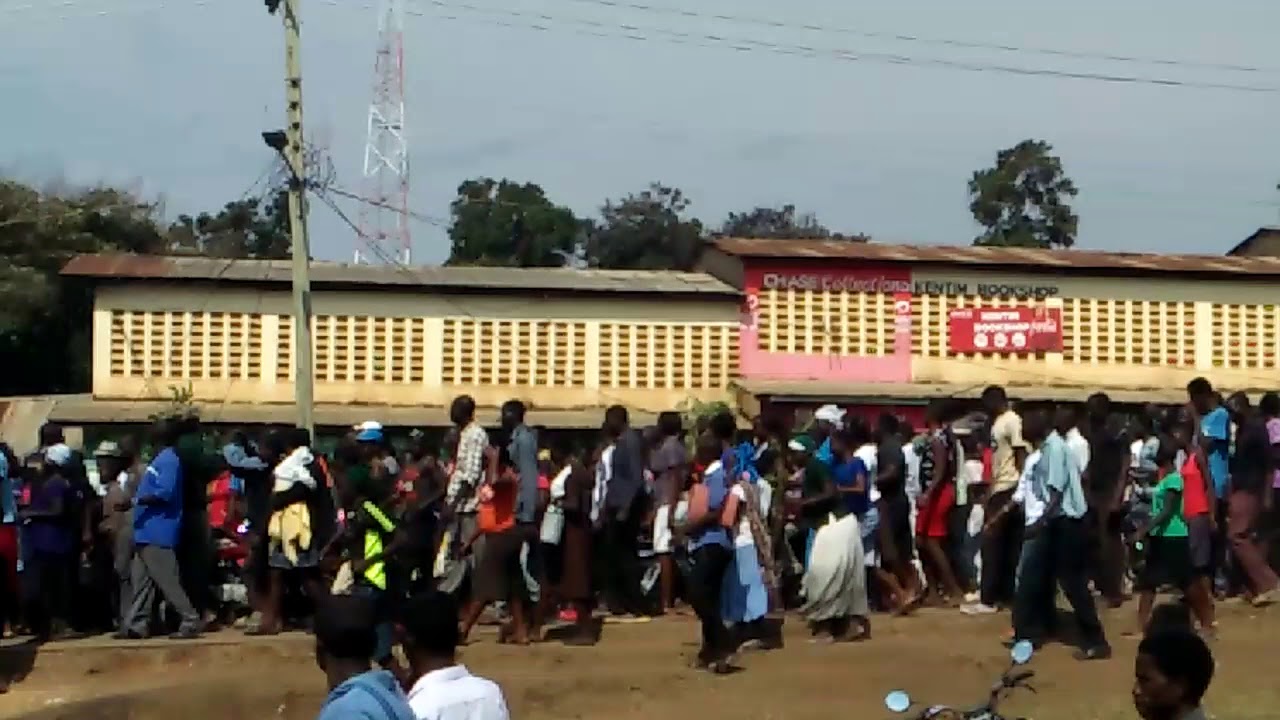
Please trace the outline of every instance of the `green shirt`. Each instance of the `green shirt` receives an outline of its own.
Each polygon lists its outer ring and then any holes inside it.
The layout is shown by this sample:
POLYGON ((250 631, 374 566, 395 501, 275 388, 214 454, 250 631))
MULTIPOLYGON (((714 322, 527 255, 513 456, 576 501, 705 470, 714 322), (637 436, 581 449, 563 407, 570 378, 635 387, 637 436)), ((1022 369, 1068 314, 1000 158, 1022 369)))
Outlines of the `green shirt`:
POLYGON ((1181 474, 1171 473, 1160 480, 1155 489, 1152 508, 1153 518, 1159 518, 1165 511, 1166 496, 1169 491, 1177 492, 1177 505, 1169 520, 1161 526, 1153 526, 1150 531, 1150 535, 1154 537, 1188 537, 1188 529, 1183 510, 1183 497, 1184 482, 1181 474))

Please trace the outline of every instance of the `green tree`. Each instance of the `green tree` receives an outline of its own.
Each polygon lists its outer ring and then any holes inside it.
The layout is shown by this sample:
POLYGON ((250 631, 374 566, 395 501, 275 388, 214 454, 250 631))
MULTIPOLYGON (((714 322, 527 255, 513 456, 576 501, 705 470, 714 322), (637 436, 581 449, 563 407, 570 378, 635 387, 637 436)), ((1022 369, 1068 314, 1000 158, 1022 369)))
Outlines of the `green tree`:
POLYGON ((1049 248, 1069 248, 1075 243, 1079 219, 1067 202, 1079 193, 1073 182, 1065 174, 1061 159, 1052 153, 1052 146, 1044 141, 1024 140, 1015 146, 998 152, 994 166, 974 173, 968 184, 971 213, 984 230, 974 241, 974 245, 1049 248))
POLYGON ((700 221, 687 215, 690 202, 681 190, 653 182, 648 189, 605 204, 601 209, 601 217, 591 230, 586 251, 587 261, 593 267, 654 270, 667 269, 690 270, 696 262, 704 244, 703 226, 700 221))
POLYGON ((813 213, 798 214, 794 205, 788 204, 779 207, 760 206, 742 213, 731 212, 723 223, 719 234, 728 237, 775 239, 829 239, 859 241, 867 241, 867 236, 858 234, 848 235, 833 232, 819 222, 813 213))
POLYGON ((577 251, 582 224, 570 209, 553 204, 539 185, 532 183, 521 184, 507 179, 478 178, 464 182, 458 187, 456 199, 451 203, 452 222, 449 231, 451 250, 447 265, 531 266, 554 267, 569 264, 577 251))
POLYGON ((181 217, 170 225, 163 220, 159 204, 122 189, 100 186, 84 188, 60 187, 38 188, 12 179, 0 178, 0 368, 0 395, 21 395, 86 391, 90 385, 92 291, 87 284, 61 278, 60 270, 73 256, 83 253, 118 252, 158 254, 189 253, 230 257, 280 257, 288 253, 288 239, 281 234, 285 217, 282 196, 273 190, 266 201, 242 201, 226 205, 218 214, 181 217))
POLYGON ((60 268, 75 254, 91 252, 163 252, 166 247, 157 205, 125 191, 106 187, 38 189, 14 180, 0 179, 0 284, 0 368, 0 395, 82 391, 88 387, 92 297, 85 286, 63 282, 59 275, 60 268))
POLYGON ((191 254, 222 258, 249 258, 282 259, 289 256, 291 246, 288 209, 288 195, 286 190, 277 188, 262 198, 250 198, 229 202, 215 214, 204 212, 196 216, 180 215, 168 229, 167 236, 170 251, 176 254, 191 254))

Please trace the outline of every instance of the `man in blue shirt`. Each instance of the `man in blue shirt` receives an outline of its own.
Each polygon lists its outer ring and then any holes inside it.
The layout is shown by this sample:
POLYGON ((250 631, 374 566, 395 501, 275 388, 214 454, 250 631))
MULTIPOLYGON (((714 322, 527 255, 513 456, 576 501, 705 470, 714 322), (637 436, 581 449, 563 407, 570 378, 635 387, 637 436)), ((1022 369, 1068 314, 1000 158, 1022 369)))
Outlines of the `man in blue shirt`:
POLYGON ((1070 605, 1080 630, 1081 646, 1074 656, 1080 660, 1109 659, 1111 653, 1088 583, 1090 537, 1085 518, 1088 508, 1082 484, 1079 466, 1066 443, 1064 436, 1076 423, 1076 413, 1068 406, 1061 406, 1054 415, 1054 428, 1042 445, 1037 475, 1043 477, 1049 500, 1042 518, 1026 530, 1033 539, 1040 533, 1048 531, 1053 554, 1053 570, 1070 605))
POLYGON ((156 445, 161 448, 140 479, 134 500, 133 522, 135 550, 131 568, 133 597, 124 625, 116 636, 121 639, 143 638, 148 634, 148 624, 157 588, 181 618, 180 629, 172 636, 176 639, 198 638, 201 630, 199 616, 181 585, 176 550, 178 544, 183 511, 183 467, 174 446, 177 439, 178 424, 172 420, 161 420, 156 427, 156 445))
POLYGON ((1229 462, 1231 431, 1231 419, 1228 409, 1224 407, 1209 381, 1204 378, 1196 378, 1187 385, 1189 399, 1200 418, 1200 431, 1212 481, 1218 501, 1226 501, 1229 489, 1229 462))

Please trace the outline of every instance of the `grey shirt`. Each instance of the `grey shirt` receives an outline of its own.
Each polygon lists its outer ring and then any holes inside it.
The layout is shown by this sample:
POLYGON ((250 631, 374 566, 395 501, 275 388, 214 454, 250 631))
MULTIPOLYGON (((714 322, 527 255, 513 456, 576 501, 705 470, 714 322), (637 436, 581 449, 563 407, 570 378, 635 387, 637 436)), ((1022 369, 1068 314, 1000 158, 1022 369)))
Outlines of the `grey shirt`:
POLYGON ((514 428, 508 447, 508 453, 519 477, 515 517, 517 523, 534 523, 537 517, 539 472, 537 457, 537 438, 533 430, 522 424, 514 428))

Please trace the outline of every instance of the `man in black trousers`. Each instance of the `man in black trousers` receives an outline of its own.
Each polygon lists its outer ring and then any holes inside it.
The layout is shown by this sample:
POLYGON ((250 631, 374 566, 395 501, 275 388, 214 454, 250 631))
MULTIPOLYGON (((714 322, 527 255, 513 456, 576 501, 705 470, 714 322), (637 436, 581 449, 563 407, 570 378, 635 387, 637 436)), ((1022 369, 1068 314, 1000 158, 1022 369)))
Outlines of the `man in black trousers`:
POLYGON ((641 574, 638 552, 639 531, 646 498, 644 475, 646 465, 644 443, 640 433, 630 427, 626 407, 615 405, 607 409, 605 417, 605 431, 608 436, 617 439, 611 461, 611 474, 606 493, 604 507, 600 517, 604 546, 603 583, 604 597, 613 615, 639 617, 645 615, 641 589, 641 574))

